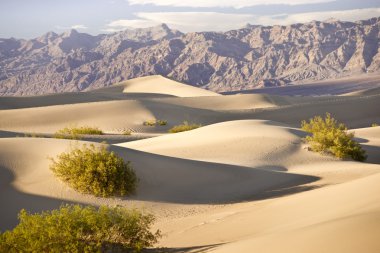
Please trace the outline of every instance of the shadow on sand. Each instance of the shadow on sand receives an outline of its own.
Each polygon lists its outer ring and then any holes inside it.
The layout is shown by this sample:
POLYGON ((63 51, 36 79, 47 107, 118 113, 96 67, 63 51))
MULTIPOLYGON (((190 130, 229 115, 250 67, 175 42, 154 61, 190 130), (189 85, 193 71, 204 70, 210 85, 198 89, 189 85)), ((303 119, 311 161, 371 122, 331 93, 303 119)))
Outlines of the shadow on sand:
POLYGON ((32 213, 55 209, 59 208, 62 204, 74 204, 73 202, 67 201, 46 197, 20 192, 19 190, 15 189, 12 183, 14 179, 14 175, 7 169, 0 167, 0 201, 3 205, 0 209, 0 231, 3 232, 10 229, 14 228, 18 223, 17 217, 19 212, 23 208, 32 213))
POLYGON ((144 253, 197 253, 210 252, 208 251, 216 248, 219 246, 224 245, 222 244, 211 244, 213 245, 195 246, 191 247, 171 248, 164 248, 148 249, 141 251, 144 253))

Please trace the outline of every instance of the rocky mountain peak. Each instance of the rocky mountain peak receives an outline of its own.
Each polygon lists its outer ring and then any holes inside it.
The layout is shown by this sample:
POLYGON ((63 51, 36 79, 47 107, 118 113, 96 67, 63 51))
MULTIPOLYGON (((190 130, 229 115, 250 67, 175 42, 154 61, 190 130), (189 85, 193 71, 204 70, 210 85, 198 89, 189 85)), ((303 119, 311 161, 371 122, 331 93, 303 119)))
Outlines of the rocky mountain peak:
POLYGON ((48 42, 56 39, 59 35, 56 33, 51 31, 37 38, 36 40, 42 43, 43 43, 47 44, 48 42))
POLYGON ((62 34, 62 37, 66 37, 65 38, 69 37, 73 37, 78 35, 79 33, 78 31, 74 29, 71 29, 67 31, 62 34))
POLYGON ((193 85, 205 87, 214 91, 225 91, 251 89, 256 87, 289 85, 293 83, 339 77, 359 73, 380 73, 380 17, 356 22, 342 22, 337 20, 315 21, 303 24, 296 24, 285 26, 266 26, 248 25, 244 28, 225 32, 200 32, 184 34, 170 28, 165 24, 148 28, 130 29, 113 34, 94 36, 72 30, 59 35, 51 32, 34 40, 0 39, 0 94, 14 95, 41 94, 53 92, 76 91, 107 86, 124 80, 147 75, 160 74, 193 85))

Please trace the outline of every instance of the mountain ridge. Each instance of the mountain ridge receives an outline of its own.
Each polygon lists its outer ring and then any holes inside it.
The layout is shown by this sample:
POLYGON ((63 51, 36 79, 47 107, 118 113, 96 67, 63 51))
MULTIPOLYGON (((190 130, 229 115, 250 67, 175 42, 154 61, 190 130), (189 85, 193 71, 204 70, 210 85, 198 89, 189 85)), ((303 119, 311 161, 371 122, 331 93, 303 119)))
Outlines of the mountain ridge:
POLYGON ((361 73, 380 73, 380 17, 370 19, 353 22, 346 22, 333 19, 322 21, 314 21, 283 26, 264 26, 247 24, 244 28, 223 32, 200 32, 184 33, 171 29, 164 24, 149 28, 130 29, 110 34, 91 35, 71 30, 61 34, 50 32, 32 40, 16 39, 0 39, 0 95, 30 95, 87 90, 104 87, 129 79, 150 75, 162 75, 178 81, 219 92, 251 89, 261 87, 282 86, 292 83, 341 77, 361 73))

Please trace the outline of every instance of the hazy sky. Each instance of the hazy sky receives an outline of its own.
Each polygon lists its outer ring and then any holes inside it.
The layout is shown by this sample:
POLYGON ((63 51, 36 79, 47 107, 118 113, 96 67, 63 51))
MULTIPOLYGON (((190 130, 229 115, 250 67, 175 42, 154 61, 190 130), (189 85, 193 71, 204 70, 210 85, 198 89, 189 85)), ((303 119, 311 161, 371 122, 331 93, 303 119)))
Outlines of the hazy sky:
POLYGON ((380 0, 290 0, 286 1, 276 0, 0 0, 0 38, 32 38, 37 37, 49 31, 61 32, 73 28, 79 31, 92 34, 107 33, 134 27, 150 27, 164 22, 172 28, 178 29, 184 32, 195 31, 222 31, 240 28, 248 23, 269 25, 278 24, 287 24, 317 20, 325 20, 331 18, 352 21, 380 16, 380 0))

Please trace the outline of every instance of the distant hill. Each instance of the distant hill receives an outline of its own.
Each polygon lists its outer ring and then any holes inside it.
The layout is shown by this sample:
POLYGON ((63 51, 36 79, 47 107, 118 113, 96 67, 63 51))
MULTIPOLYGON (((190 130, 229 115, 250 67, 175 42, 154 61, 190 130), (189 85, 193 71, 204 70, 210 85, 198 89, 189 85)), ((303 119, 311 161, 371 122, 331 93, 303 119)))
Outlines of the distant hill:
POLYGON ((333 20, 322 22, 315 21, 303 24, 295 24, 288 26, 258 26, 248 25, 244 28, 225 32, 202 32, 185 34, 171 29, 165 24, 151 28, 128 30, 112 34, 93 36, 72 30, 62 34, 50 32, 38 38, 29 40, 7 39, 0 39, 0 95, 30 95, 72 91, 79 91, 108 86, 132 78, 159 74, 185 83, 219 92, 250 89, 261 87, 279 86, 305 81, 320 80, 362 73, 380 72, 380 17, 356 22, 344 22, 333 20))

